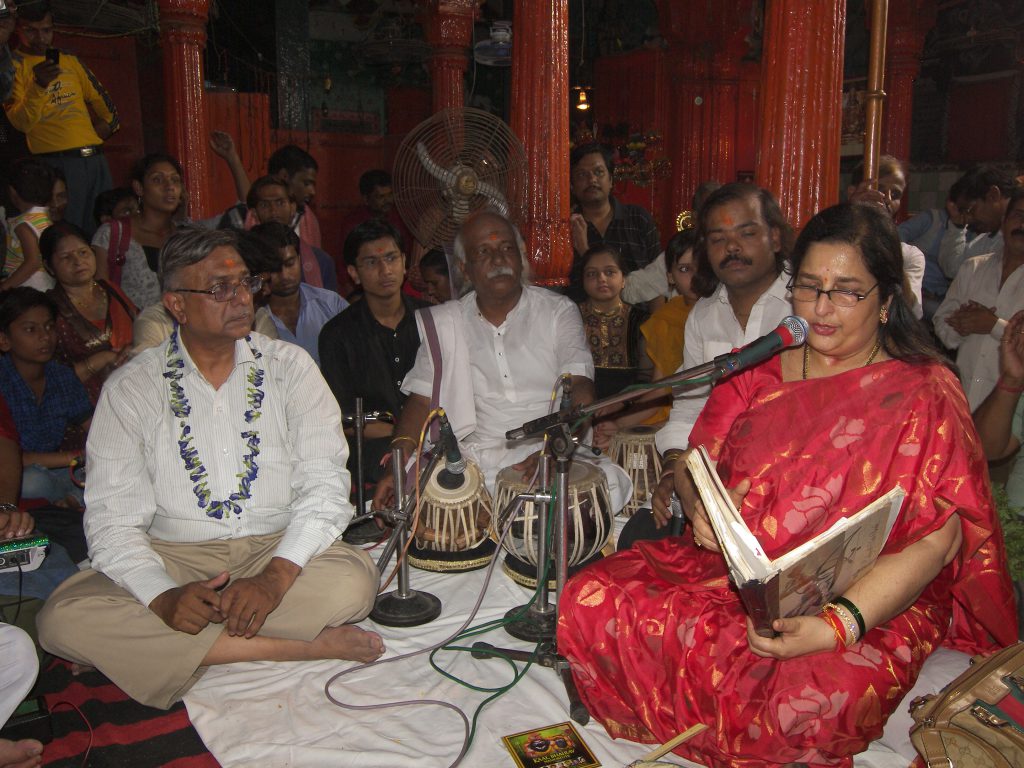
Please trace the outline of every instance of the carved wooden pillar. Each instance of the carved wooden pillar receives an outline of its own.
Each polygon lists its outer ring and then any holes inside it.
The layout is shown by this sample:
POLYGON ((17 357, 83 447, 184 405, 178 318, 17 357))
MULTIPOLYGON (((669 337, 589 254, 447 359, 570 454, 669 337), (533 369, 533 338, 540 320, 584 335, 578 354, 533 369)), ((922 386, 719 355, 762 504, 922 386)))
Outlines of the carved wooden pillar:
POLYGON ((429 64, 432 79, 433 95, 433 113, 449 108, 460 108, 465 105, 464 82, 469 60, 468 51, 472 40, 473 26, 479 0, 430 0, 426 29, 427 39, 433 49, 429 64))
POLYGON ((209 187, 208 138, 207 114, 205 101, 203 53, 210 0, 158 0, 164 88, 167 151, 179 160, 183 167, 191 215, 196 218, 213 214, 208 208, 211 198, 209 187))
POLYGON ((926 33, 934 25, 936 12, 934 2, 916 2, 890 3, 886 49, 887 67, 885 88, 887 95, 883 120, 882 152, 893 156, 905 162, 910 159, 910 150, 914 83, 920 71, 920 59, 926 33))
POLYGON ((571 267, 572 255, 570 226, 569 150, 568 0, 521 0, 515 4, 511 98, 511 127, 524 143, 528 165, 526 184, 527 220, 521 224, 535 283, 545 285, 565 285, 571 267))
POLYGON ((846 0, 821 0, 811 3, 801 0, 767 0, 765 16, 765 37, 762 64, 762 95, 759 152, 756 174, 757 183, 774 193, 792 225, 799 229, 815 212, 838 201, 839 158, 846 0))

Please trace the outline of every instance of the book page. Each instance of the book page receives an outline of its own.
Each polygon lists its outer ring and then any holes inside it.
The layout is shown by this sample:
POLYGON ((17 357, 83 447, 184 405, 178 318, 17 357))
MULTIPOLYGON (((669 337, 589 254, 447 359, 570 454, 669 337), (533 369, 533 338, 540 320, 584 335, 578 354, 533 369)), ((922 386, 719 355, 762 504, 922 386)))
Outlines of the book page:
POLYGON ((736 581, 740 584, 753 580, 763 580, 771 575, 769 560, 760 545, 743 520, 716 471, 704 446, 699 446, 687 457, 687 464, 719 543, 736 581))
POLYGON ((778 590, 779 616, 786 617, 816 613, 823 605, 842 593, 863 576, 874 564, 886 541, 904 500, 905 492, 898 486, 849 518, 842 518, 825 532, 774 561, 772 565, 780 570, 778 590))

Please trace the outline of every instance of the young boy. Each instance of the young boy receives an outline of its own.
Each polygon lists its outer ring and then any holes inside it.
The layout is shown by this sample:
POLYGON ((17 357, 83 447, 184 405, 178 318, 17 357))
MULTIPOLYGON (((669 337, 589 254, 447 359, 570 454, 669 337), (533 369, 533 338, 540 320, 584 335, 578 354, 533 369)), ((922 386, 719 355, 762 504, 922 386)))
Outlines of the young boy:
POLYGON ((93 215, 97 225, 105 223, 114 219, 127 217, 138 212, 138 199, 130 187, 119 187, 100 193, 95 200, 93 215))
POLYGON ((9 407, 16 426, 23 455, 22 498, 44 498, 51 502, 83 507, 84 493, 72 482, 70 467, 77 462, 92 415, 92 406, 85 388, 72 369, 53 361, 56 344, 55 321, 56 307, 47 295, 26 287, 18 287, 0 293, 0 367, 0 392, 9 407), (66 438, 75 444, 75 450, 61 450, 66 438), (68 430, 74 427, 80 428, 81 437, 67 436, 68 430))
POLYGON ((48 290, 54 286, 54 280, 44 269, 38 243, 39 234, 52 224, 48 208, 54 189, 55 179, 53 169, 43 161, 33 158, 25 158, 14 163, 11 172, 9 193, 12 203, 22 213, 8 220, 9 241, 5 265, 5 276, 0 283, 0 291, 22 285, 42 291, 48 290))

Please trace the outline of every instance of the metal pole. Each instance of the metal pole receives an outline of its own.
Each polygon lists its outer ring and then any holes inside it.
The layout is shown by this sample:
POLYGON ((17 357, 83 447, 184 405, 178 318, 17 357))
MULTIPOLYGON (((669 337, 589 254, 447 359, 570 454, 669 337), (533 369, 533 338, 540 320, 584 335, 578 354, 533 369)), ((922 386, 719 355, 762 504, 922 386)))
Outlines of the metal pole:
POLYGON ((355 432, 356 454, 357 514, 361 515, 366 512, 365 501, 364 433, 365 425, 365 417, 363 401, 362 397, 355 397, 355 432))
POLYGON ((863 178, 877 180, 879 163, 882 115, 882 105, 885 97, 884 86, 888 0, 874 0, 871 4, 871 29, 865 125, 864 150, 863 160, 864 172, 863 178))

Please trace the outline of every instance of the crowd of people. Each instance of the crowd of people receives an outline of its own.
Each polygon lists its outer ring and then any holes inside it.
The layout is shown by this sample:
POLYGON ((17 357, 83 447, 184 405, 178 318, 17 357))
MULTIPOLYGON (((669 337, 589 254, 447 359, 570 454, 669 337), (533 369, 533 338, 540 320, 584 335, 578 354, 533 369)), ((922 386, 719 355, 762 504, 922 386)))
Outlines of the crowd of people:
MULTIPOLYGON (((1014 456, 1024 437, 1024 186, 995 166, 973 168, 952 187, 947 206, 896 224, 908 178, 901 161, 883 156, 876 179, 855 169, 846 202, 819 212, 796 237, 772 193, 747 183, 703 184, 693 206, 694 225, 663 241, 651 213, 614 197, 614 155, 598 144, 578 146, 570 159, 572 265, 565 294, 531 285, 524 243, 513 221, 489 209, 470 214, 445 249, 419 250, 394 208, 391 176, 372 168, 359 181, 363 204, 346 219, 341 243, 324 243, 314 206, 318 161, 294 144, 275 150, 262 177, 249 181, 231 135, 215 130, 209 144, 232 172, 239 203, 211 219, 190 222, 181 164, 166 154, 147 154, 116 188, 101 147, 118 126, 117 109, 95 76, 71 54, 52 55, 52 13, 43 1, 21 11, 14 51, 12 16, 0 18, 5 112, 30 152, 9 166, 0 304, 0 541, 47 532, 51 552, 38 572, 0 572, 0 593, 39 606, 20 621, 46 650, 81 667, 94 666, 139 702, 165 708, 181 699, 208 666, 244 660, 374 659, 385 651, 379 634, 355 626, 373 607, 379 575, 366 553, 340 538, 353 516, 353 483, 365 483, 377 509, 393 504, 392 450, 411 457, 428 414, 439 405, 492 492, 501 469, 535 475, 542 440, 507 441, 505 432, 547 412, 559 380, 571 405, 582 405, 703 363, 768 333, 791 313, 807 320, 807 343, 711 386, 676 393, 651 388, 576 425, 578 437, 604 450, 623 429, 654 426, 664 467, 649 507, 628 520, 614 555, 579 571, 561 598, 558 638, 587 708, 614 736, 663 743, 696 722, 710 727, 676 751, 706 765, 845 764, 879 734, 936 647, 985 652, 1015 641, 1018 624, 985 462, 1014 456), (684 461, 699 444, 708 449, 744 518, 770 556, 788 551, 897 483, 908 499, 876 564, 832 607, 849 625, 819 614, 779 619, 772 638, 757 636, 734 589, 684 461), (392 415, 365 425, 361 474, 349 448, 357 398, 365 412, 392 415), (667 525, 674 495, 689 522, 680 536, 667 525)), ((30 688, 37 672, 31 642, 19 628, 0 623, 1 722, 30 688)), ((631 497, 630 477, 607 457, 577 453, 603 477, 614 512, 631 497)), ((0 740, 0 766, 38 764, 41 744, 0 740)), ((1007 482, 1012 502, 1024 507, 1024 467, 1007 482)))

